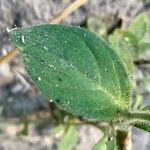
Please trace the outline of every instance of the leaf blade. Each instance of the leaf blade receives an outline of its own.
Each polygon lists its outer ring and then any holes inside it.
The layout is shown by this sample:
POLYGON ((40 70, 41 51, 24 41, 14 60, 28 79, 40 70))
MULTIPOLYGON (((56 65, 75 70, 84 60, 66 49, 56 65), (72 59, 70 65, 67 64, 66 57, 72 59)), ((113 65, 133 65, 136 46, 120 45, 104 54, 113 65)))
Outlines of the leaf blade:
POLYGON ((74 114, 89 118, 96 119, 108 120, 113 119, 118 117, 118 109, 128 109, 130 98, 130 82, 126 70, 123 65, 121 60, 115 52, 107 43, 100 39, 94 34, 87 31, 83 29, 75 27, 71 27, 60 25, 42 25, 40 26, 36 26, 29 28, 14 30, 10 33, 10 38, 12 42, 17 47, 22 50, 25 55, 25 62, 27 65, 27 70, 31 76, 33 80, 38 86, 43 93, 48 97, 53 99, 55 103, 56 103, 64 109, 74 114), (105 61, 109 59, 109 61, 105 61), (103 114, 100 112, 104 112, 103 114))
POLYGON ((107 136, 103 136, 102 139, 99 140, 94 146, 92 150, 98 150, 102 149, 103 150, 107 150, 107 144, 106 144, 108 140, 108 137, 107 136))
POLYGON ((135 18, 132 23, 131 23, 129 27, 129 31, 134 35, 136 36, 139 41, 143 38, 147 30, 147 20, 148 22, 147 16, 143 13, 142 13, 137 16, 135 18))
POLYGON ((145 131, 150 132, 150 121, 140 121, 142 122, 137 122, 131 124, 136 127, 145 131))

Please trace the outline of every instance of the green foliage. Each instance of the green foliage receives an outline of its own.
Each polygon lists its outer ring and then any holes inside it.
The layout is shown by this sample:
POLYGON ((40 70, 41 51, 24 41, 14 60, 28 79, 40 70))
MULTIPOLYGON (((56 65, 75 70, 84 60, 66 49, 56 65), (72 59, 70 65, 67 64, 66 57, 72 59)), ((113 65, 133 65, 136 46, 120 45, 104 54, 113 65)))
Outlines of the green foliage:
POLYGON ((61 134, 63 134, 65 129, 65 125, 61 124, 60 125, 53 127, 50 133, 51 135, 55 137, 55 136, 58 137, 63 135, 61 134))
POLYGON ((87 21, 87 28, 91 31, 98 35, 99 36, 100 35, 104 35, 105 36, 107 32, 107 28, 106 28, 105 24, 103 24, 101 20, 97 18, 93 17, 89 17, 87 21))
POLYGON ((71 125, 66 129, 68 130, 64 131, 64 133, 62 137, 58 146, 58 150, 72 150, 73 146, 77 143, 78 139, 78 134, 75 126, 71 125))
POLYGON ((115 136, 112 140, 108 141, 107 148, 107 150, 118 150, 117 143, 116 144, 116 139, 115 136))
POLYGON ((139 122, 132 123, 132 125, 145 131, 150 132, 150 121, 144 121, 142 122, 143 121, 139 122))
POLYGON ((130 75, 132 75, 133 71, 133 59, 134 55, 137 55, 133 52, 135 52, 136 44, 137 46, 137 41, 135 37, 133 35, 126 31, 120 30, 122 29, 117 29, 113 34, 109 36, 109 41, 120 57, 125 64, 126 68, 127 66, 127 70, 128 70, 130 75), (131 55, 132 53, 132 57, 131 55))
POLYGON ((148 105, 146 106, 140 110, 144 111, 150 111, 150 105, 148 105))
POLYGON ((114 138, 111 140, 110 141, 107 135, 106 135, 102 137, 102 140, 101 138, 97 144, 96 143, 93 149, 94 150, 117 150, 116 141, 116 139, 114 138))
POLYGON ((135 20, 134 18, 133 20, 129 27, 129 32, 133 34, 138 40, 142 40, 147 30, 148 20, 147 16, 143 13, 139 14, 136 18, 135 16, 135 20))
POLYGON ((141 54, 144 52, 148 51, 149 49, 150 51, 150 41, 149 43, 147 42, 139 42, 139 43, 138 45, 139 49, 138 53, 141 54))
POLYGON ((102 149, 103 150, 107 150, 107 148, 108 136, 103 136, 102 139, 99 140, 98 143, 95 144, 93 150, 98 150, 102 149))
POLYGON ((147 19, 148 20, 147 16, 144 13, 140 14, 136 17, 135 18, 131 23, 128 29, 126 30, 119 29, 114 31, 114 33, 109 36, 109 40, 115 50, 119 51, 120 57, 121 55, 124 61, 127 65, 128 69, 130 69, 131 64, 131 60, 133 64, 133 60, 139 60, 141 57, 144 52, 145 54, 145 51, 150 50, 150 42, 146 39, 150 37, 150 33, 148 29, 148 25, 149 26, 147 19), (147 36, 147 38, 144 37, 147 36), (128 52, 128 57, 127 55, 128 52), (132 61, 131 59, 132 57, 132 61))
POLYGON ((133 110, 136 110, 140 108, 142 104, 142 95, 137 93, 136 96, 135 100, 133 101, 135 101, 133 105, 133 110))
POLYGON ((39 88, 48 98, 53 99, 54 102, 65 110, 76 115, 81 116, 85 118, 92 119, 97 119, 106 121, 111 119, 117 120, 122 114, 120 113, 127 110, 130 106, 130 96, 131 90, 130 81, 127 70, 122 61, 115 51, 104 41, 98 37, 94 34, 88 31, 78 27, 72 27, 61 25, 42 25, 36 26, 30 28, 18 29, 13 30, 10 34, 10 38, 15 47, 19 48, 24 55, 27 70, 34 82, 39 88))
POLYGON ((28 120, 23 120, 22 124, 23 126, 22 130, 17 134, 18 137, 22 137, 23 136, 28 135, 28 127, 29 123, 28 120))
POLYGON ((61 124, 55 127, 51 130, 51 136, 53 136, 60 139, 59 145, 58 146, 58 150, 72 150, 72 149, 75 145, 77 142, 79 138, 77 130, 75 125, 63 124, 61 124))
MULTIPOLYGON (((78 27, 73 27, 62 25, 41 25, 28 28, 19 29, 15 29, 10 32, 10 39, 16 48, 20 49, 23 54, 27 70, 34 82, 44 95, 53 100, 53 102, 68 112, 81 117, 94 121, 101 120, 107 123, 106 127, 108 130, 100 141, 94 146, 93 150, 117 150, 119 146, 115 136, 112 140, 108 140, 109 130, 110 128, 113 132, 113 137, 117 132, 116 130, 121 123, 129 124, 144 130, 150 132, 150 106, 147 106, 141 109, 141 103, 142 99, 140 95, 137 95, 135 104, 131 106, 131 89, 133 86, 132 76, 133 72, 133 62, 139 59, 141 54, 150 49, 150 42, 146 40, 145 35, 147 36, 148 24, 146 14, 141 14, 135 18, 127 30, 118 29, 114 31, 114 33, 108 37, 109 41, 112 45, 112 47, 101 38, 86 30, 78 27)), ((67 116, 62 113, 53 112, 58 126, 52 130, 51 135, 60 134, 61 139, 57 149, 62 150, 71 150, 77 142, 78 138, 78 134, 74 125, 69 125, 69 119, 72 119, 71 114, 68 119, 68 123, 61 118, 67 116)), ((99 35, 106 35, 106 29, 102 22, 91 17, 88 21, 87 25, 89 29, 99 35)))
POLYGON ((150 105, 149 105, 145 107, 140 110, 139 109, 139 114, 138 112, 136 116, 138 116, 135 118, 140 118, 140 120, 136 120, 138 121, 132 123, 132 125, 145 131, 150 132, 150 105))

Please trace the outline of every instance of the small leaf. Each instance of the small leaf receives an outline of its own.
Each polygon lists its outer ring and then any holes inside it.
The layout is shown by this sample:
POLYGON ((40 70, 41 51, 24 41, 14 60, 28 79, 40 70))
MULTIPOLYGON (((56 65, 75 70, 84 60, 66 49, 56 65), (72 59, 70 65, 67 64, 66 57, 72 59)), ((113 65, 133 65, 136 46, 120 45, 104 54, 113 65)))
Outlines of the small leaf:
POLYGON ((129 74, 133 74, 133 61, 135 56, 137 52, 134 51, 137 50, 136 44, 137 46, 137 41, 135 37, 127 31, 122 30, 118 29, 117 28, 114 33, 109 36, 109 41, 114 49, 115 49, 118 54, 125 64, 125 66, 126 66, 129 73, 129 74))
POLYGON ((108 136, 103 136, 102 139, 99 140, 98 143, 95 144, 93 148, 93 150, 107 150, 107 148, 108 136))
POLYGON ((28 134, 29 123, 28 120, 24 119, 26 120, 23 120, 23 127, 21 131, 17 133, 18 138, 19 137, 23 136, 27 136, 28 134))
POLYGON ((133 112, 130 113, 128 117, 129 122, 131 123, 128 123, 134 126, 144 130, 150 132, 150 105, 147 106, 137 111, 133 112))
POLYGON ((132 123, 132 125, 145 131, 150 132, 150 121, 141 121, 143 122, 138 122, 132 123))
POLYGON ((135 99, 133 103, 133 110, 136 110, 140 108, 142 104, 143 98, 142 100, 142 95, 137 93, 135 99))
POLYGON ((117 150, 116 140, 114 137, 112 140, 108 140, 108 135, 107 137, 106 135, 102 137, 102 140, 101 138, 97 144, 96 143, 93 149, 94 150, 117 150))
POLYGON ((138 40, 142 40, 142 39, 144 36, 147 30, 148 19, 146 15, 143 13, 141 14, 140 14, 136 17, 135 18, 132 22, 129 27, 129 32, 130 32, 134 35, 135 35, 138 40))
POLYGON ((140 52, 143 53, 148 50, 150 50, 150 42, 140 42, 139 45, 140 52))
POLYGON ((117 143, 116 142, 116 138, 111 139, 113 140, 108 141, 107 146, 107 150, 118 150, 117 143))
POLYGON ((140 110, 130 113, 130 118, 133 119, 145 120, 150 121, 150 111, 146 110, 140 110))
POLYGON ((101 19, 94 17, 89 17, 87 21, 87 27, 89 30, 93 32, 99 36, 104 35, 106 35, 107 31, 107 30, 106 26, 102 23, 103 22, 99 20, 101 19))
POLYGON ((10 32, 10 39, 13 44, 22 51, 24 55, 26 66, 26 68, 32 79, 39 88, 49 99, 53 99, 54 102, 65 110, 71 113, 90 119, 110 120, 117 119, 123 114, 117 112, 120 112, 128 110, 130 105, 131 91, 131 85, 129 77, 128 72, 121 59, 115 51, 104 41, 98 37, 94 34, 84 29, 77 27, 73 27, 62 25, 47 25, 43 25, 31 27, 32 28, 15 29, 10 32))
POLYGON ((148 105, 143 108, 140 110, 150 112, 150 105, 148 105))
POLYGON ((74 147, 78 140, 78 134, 76 129, 75 126, 71 125, 64 134, 60 141, 59 145, 58 146, 58 150, 72 150, 73 146, 74 147))
POLYGON ((65 127, 63 124, 61 124, 57 126, 53 128, 52 127, 51 134, 53 136, 59 137, 60 136, 64 133, 65 127))

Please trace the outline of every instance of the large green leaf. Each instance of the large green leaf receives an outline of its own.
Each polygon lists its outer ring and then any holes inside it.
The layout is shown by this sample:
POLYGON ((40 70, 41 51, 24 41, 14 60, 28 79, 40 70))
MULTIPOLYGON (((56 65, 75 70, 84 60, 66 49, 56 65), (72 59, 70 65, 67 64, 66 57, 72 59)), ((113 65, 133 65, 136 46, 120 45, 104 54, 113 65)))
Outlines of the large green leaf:
POLYGON ((135 35, 138 40, 141 40, 144 36, 147 30, 148 19, 146 15, 143 13, 142 13, 137 16, 135 18, 132 22, 129 27, 129 31, 134 35, 135 35))
POLYGON ((129 109, 130 101, 130 94, 131 92, 129 76, 125 66, 120 58, 116 52, 104 41, 98 37, 94 34, 84 29, 77 27, 71 27, 63 25, 41 25, 29 28, 17 29, 10 31, 10 39, 14 46, 20 49, 24 54, 25 61, 27 70, 33 80, 39 88, 48 98, 53 99, 53 101, 67 111, 85 118, 107 120, 117 119, 122 111, 129 109))

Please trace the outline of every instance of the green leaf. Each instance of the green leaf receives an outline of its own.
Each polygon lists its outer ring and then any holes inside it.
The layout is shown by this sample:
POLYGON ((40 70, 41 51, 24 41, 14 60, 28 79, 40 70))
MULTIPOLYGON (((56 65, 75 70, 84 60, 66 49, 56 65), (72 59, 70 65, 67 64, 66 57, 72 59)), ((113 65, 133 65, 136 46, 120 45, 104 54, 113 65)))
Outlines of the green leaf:
POLYGON ((150 42, 140 42, 139 45, 140 53, 143 53, 149 50, 150 50, 150 42))
POLYGON ((106 35, 107 31, 107 30, 106 26, 102 23, 103 22, 99 20, 101 19, 94 17, 89 17, 87 21, 87 27, 89 30, 93 32, 99 36, 104 35, 106 35))
POLYGON ((60 124, 60 125, 53 127, 51 131, 51 135, 54 136, 61 136, 63 133, 65 129, 65 128, 64 124, 60 124))
POLYGON ((103 136, 102 139, 99 140, 98 143, 95 144, 93 148, 93 150, 107 150, 107 148, 108 136, 103 136))
POLYGON ((142 100, 142 95, 137 93, 133 104, 133 110, 136 110, 140 108, 142 104, 143 98, 142 100))
POLYGON ((101 138, 97 144, 96 143, 93 149, 94 150, 117 150, 116 139, 115 138, 111 140, 108 140, 108 135, 107 137, 106 135, 102 137, 102 140, 101 138))
POLYGON ((107 150, 118 150, 117 143, 116 142, 116 138, 111 139, 113 140, 108 141, 107 146, 107 150))
POLYGON ((24 119, 26 120, 23 120, 22 125, 23 123, 23 127, 21 131, 17 133, 18 138, 19 137, 26 136, 28 135, 29 124, 28 120, 24 119))
POLYGON ((148 19, 146 15, 143 13, 142 13, 137 16, 135 18, 132 22, 129 27, 129 32, 130 32, 134 35, 135 35, 138 40, 142 40, 147 30, 148 19))
POLYGON ((148 110, 144 110, 146 109, 142 110, 142 109, 137 111, 131 112, 128 114, 129 119, 128 117, 129 120, 130 118, 131 122, 133 120, 134 121, 135 119, 135 123, 137 120, 137 122, 146 121, 150 121, 150 111, 148 110))
POLYGON ((137 52, 135 54, 135 50, 137 50, 137 41, 135 37, 127 31, 122 30, 118 29, 117 28, 114 33, 109 36, 109 41, 114 49, 115 49, 118 54, 124 63, 127 68, 128 71, 130 75, 133 74, 133 61, 135 56, 137 52))
POLYGON ((150 111, 150 106, 147 106, 137 111, 130 113, 129 117, 128 115, 128 120, 130 120, 129 124, 144 130, 150 132, 150 113, 149 109, 150 111))
POLYGON ((25 60, 26 68, 32 79, 39 88, 48 98, 53 99, 54 102, 65 110, 71 113, 90 119, 110 120, 117 119, 121 116, 120 112, 125 111, 129 109, 130 101, 131 85, 129 77, 128 72, 121 59, 115 51, 104 41, 98 37, 94 34, 84 29, 77 27, 73 27, 62 25, 51 25, 43 25, 31 27, 32 28, 15 29, 10 32, 10 39, 14 46, 20 49, 24 55, 25 60))
POLYGON ((149 112, 150 112, 150 105, 148 105, 146 106, 140 110, 144 111, 149 112))
POLYGON ((143 122, 138 122, 132 123, 132 125, 145 131, 150 132, 150 121, 141 121, 143 122))
POLYGON ((78 140, 78 134, 76 129, 75 126, 71 125, 64 134, 60 141, 59 145, 58 146, 58 150, 72 150, 73 146, 74 147, 78 140))

